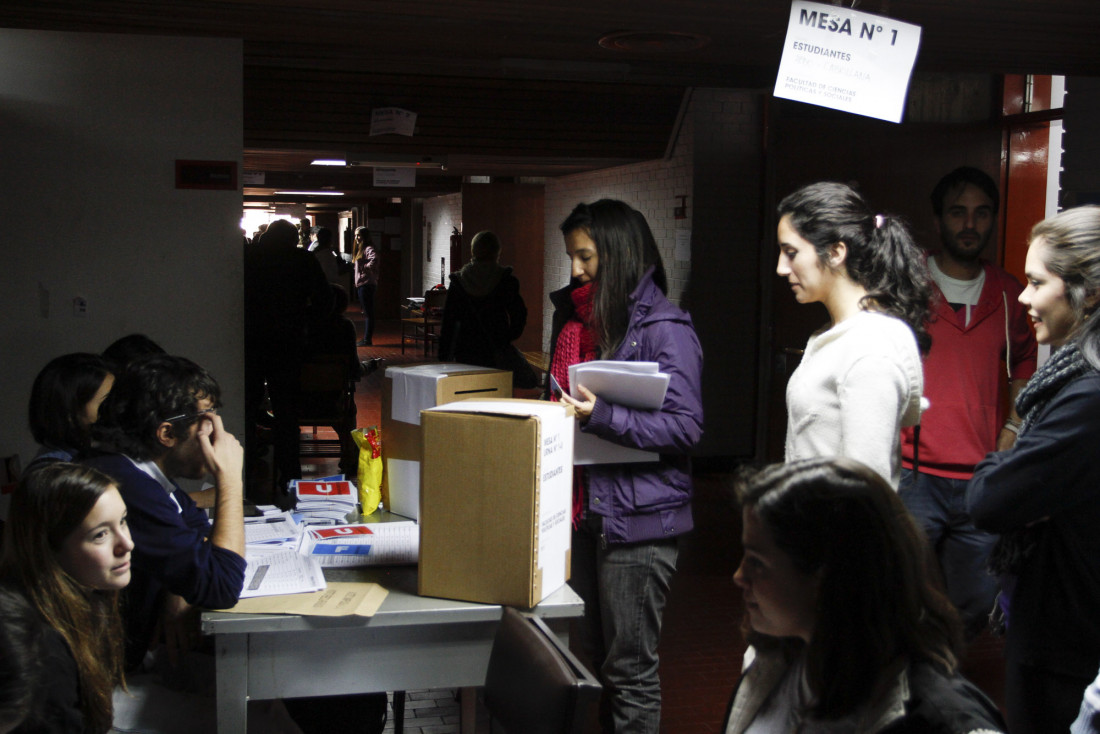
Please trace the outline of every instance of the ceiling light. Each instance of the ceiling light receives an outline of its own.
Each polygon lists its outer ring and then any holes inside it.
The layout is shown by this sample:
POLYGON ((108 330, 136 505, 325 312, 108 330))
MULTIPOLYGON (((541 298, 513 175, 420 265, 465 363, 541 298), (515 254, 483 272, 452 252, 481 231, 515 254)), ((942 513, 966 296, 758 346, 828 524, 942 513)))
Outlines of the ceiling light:
POLYGON ((432 168, 445 170, 447 166, 447 156, 440 156, 359 152, 347 154, 345 159, 317 159, 312 161, 311 165, 384 168, 395 168, 408 167, 425 169, 432 168))
POLYGON ((345 192, 329 191, 275 191, 273 195, 287 195, 310 196, 343 196, 345 192))

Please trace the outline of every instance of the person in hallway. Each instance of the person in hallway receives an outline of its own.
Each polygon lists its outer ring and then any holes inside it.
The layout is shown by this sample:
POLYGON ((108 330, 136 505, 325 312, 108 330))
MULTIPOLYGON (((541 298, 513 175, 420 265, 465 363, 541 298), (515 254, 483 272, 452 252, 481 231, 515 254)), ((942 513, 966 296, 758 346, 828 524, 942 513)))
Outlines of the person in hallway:
POLYGON ((190 647, 199 638, 196 607, 225 608, 235 605, 244 581, 243 450, 236 438, 225 430, 217 410, 220 405, 220 387, 205 370, 183 357, 155 356, 137 362, 118 375, 114 387, 101 408, 94 435, 104 452, 82 461, 114 479, 129 510, 129 527, 136 545, 133 555, 133 582, 127 592, 123 611, 128 671, 140 668, 149 649, 159 641, 170 658, 190 647), (175 482, 176 477, 199 479, 212 474, 216 493, 213 524, 175 482), (158 628, 163 639, 153 637, 158 628))
POLYGON ((659 460, 650 463, 600 464, 574 468, 573 538, 571 583, 585 603, 580 640, 605 686, 609 705, 600 712, 604 732, 657 734, 660 725, 661 699, 657 652, 664 608, 678 556, 679 536, 692 530, 692 483, 689 453, 701 438, 703 415, 701 392, 702 352, 689 315, 668 301, 666 276, 658 247, 643 216, 622 201, 606 200, 578 205, 561 225, 572 274, 570 285, 550 295, 554 307, 551 372, 564 391, 560 398, 575 408, 579 430, 625 446, 658 452, 659 460), (578 384, 579 399, 570 398, 569 365, 594 359, 658 362, 660 372, 670 375, 667 392, 660 410, 638 410, 607 402, 578 384))
POLYGON ((744 555, 733 578, 745 600, 746 668, 733 694, 722 731, 728 734, 747 732, 857 732, 861 734, 920 732, 1002 732, 1006 730, 994 703, 956 672, 962 643, 961 624, 940 583, 924 536, 882 475, 853 459, 820 457, 767 467, 748 479, 740 493, 744 555))
POLYGON ((257 243, 245 249, 244 268, 245 382, 245 442, 249 452, 246 472, 250 486, 255 480, 258 441, 256 427, 260 418, 265 386, 274 416, 273 436, 277 485, 284 492, 289 480, 302 476, 298 452, 299 432, 294 396, 299 389, 300 368, 309 328, 332 311, 333 299, 332 291, 317 259, 310 253, 297 247, 297 231, 288 220, 275 220, 257 243))
POLYGON ((325 226, 313 227, 312 235, 314 239, 310 250, 317 259, 329 283, 339 285, 344 279, 347 267, 334 248, 333 231, 325 226))
POLYGON ((483 231, 475 235, 471 243, 472 260, 451 276, 441 327, 439 354, 440 360, 509 370, 513 372, 515 387, 532 388, 537 387, 537 378, 526 361, 512 343, 522 335, 527 319, 527 309, 520 292, 520 285, 511 268, 498 264, 502 244, 493 232, 483 231))
POLYGON ((353 261, 355 287, 364 317, 364 337, 357 342, 357 346, 369 346, 373 344, 373 336, 375 324, 374 299, 378 281, 379 269, 379 259, 368 227, 356 227, 354 236, 353 261))
POLYGON ((962 166, 943 177, 932 191, 931 200, 941 247, 927 258, 933 282, 932 316, 927 325, 933 344, 924 361, 925 396, 931 404, 922 417, 919 430, 903 428, 901 498, 924 529, 939 559, 949 596, 961 613, 968 638, 976 637, 986 626, 996 593, 996 581, 986 568, 995 536, 975 528, 965 508, 965 488, 974 468, 990 451, 1011 448, 1020 423, 1014 408, 1005 414, 1005 385, 1012 401, 1035 370, 1037 347, 1023 306, 1016 300, 1023 287, 1003 269, 981 259, 995 231, 999 197, 995 182, 984 171, 962 166))
POLYGON ((1100 668, 1100 512, 1100 345, 1100 206, 1084 206, 1062 212, 1038 223, 1031 231, 1025 266, 1027 285, 1019 298, 1034 323, 1037 340, 1055 350, 1019 394, 1015 406, 1023 420, 1015 445, 1007 451, 991 453, 976 468, 967 490, 967 505, 976 527, 1001 535, 992 553, 990 565, 1001 577, 1001 593, 998 600, 1007 627, 1005 697, 1008 721, 1013 734, 1067 730, 1079 710, 1083 693, 1100 668))
POLYGON ((927 267, 905 224, 891 215, 876 214, 853 188, 841 183, 823 182, 806 186, 783 199, 778 208, 779 276, 787 279, 798 303, 824 303, 831 322, 810 338, 800 365, 791 375, 786 392, 788 415, 785 455, 787 462, 817 456, 846 456, 864 462, 897 488, 901 474, 900 429, 919 422, 923 384, 920 355, 930 344, 925 327, 930 292, 927 267))
POLYGON ((88 451, 91 444, 90 427, 98 418, 98 408, 112 388, 114 378, 109 363, 98 355, 87 353, 71 353, 54 358, 40 371, 33 382, 28 409, 29 427, 39 448, 37 453, 25 469, 29 472, 52 461, 71 461, 78 455, 88 451))
POLYGON ((40 618, 44 629, 40 642, 41 669, 39 682, 32 694, 27 720, 14 730, 17 734, 46 733, 105 732, 111 729, 113 718, 112 690, 123 682, 123 632, 119 617, 118 592, 130 583, 132 542, 127 522, 127 508, 114 482, 96 470, 65 462, 57 462, 25 476, 12 496, 9 528, 0 565, 0 575, 10 593, 21 595, 40 618))

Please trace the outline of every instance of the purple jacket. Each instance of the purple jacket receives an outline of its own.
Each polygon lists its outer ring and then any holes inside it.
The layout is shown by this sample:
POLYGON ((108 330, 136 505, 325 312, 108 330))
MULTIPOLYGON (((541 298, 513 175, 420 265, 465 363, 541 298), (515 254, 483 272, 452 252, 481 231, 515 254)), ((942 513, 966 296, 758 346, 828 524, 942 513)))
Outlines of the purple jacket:
MULTIPOLYGON (((691 531, 693 524, 691 510, 692 484, 689 452, 701 439, 703 416, 701 393, 702 351, 688 314, 670 303, 653 281, 650 272, 645 275, 631 296, 632 310, 628 328, 620 347, 609 359, 628 361, 655 361, 671 378, 661 411, 637 410, 599 400, 583 430, 622 445, 660 452, 659 462, 593 465, 586 467, 588 513, 603 516, 604 540, 609 543, 628 543, 673 537, 691 531)), ((550 294, 555 309, 552 349, 561 327, 572 313, 571 286, 550 294)))

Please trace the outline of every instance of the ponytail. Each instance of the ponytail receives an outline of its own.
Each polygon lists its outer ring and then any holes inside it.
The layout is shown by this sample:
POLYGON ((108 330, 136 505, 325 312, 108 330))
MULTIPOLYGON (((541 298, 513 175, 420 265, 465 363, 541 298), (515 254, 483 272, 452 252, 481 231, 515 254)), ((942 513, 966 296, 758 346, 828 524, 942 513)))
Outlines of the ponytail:
POLYGON ((868 254, 869 266, 865 279, 857 279, 850 264, 849 275, 867 290, 866 303, 907 323, 913 331, 922 354, 926 354, 931 346, 931 338, 926 329, 931 294, 930 279, 924 255, 914 241, 905 223, 891 214, 875 216, 882 224, 873 230, 868 254))
POLYGON ((844 264, 848 277, 868 292, 859 305, 866 310, 879 311, 898 318, 910 326, 922 353, 927 353, 932 341, 925 327, 929 314, 930 280, 925 257, 903 221, 892 215, 875 214, 860 195, 848 185, 835 182, 820 182, 803 187, 782 200, 778 208, 779 217, 788 216, 797 233, 813 245, 823 266, 827 267, 831 247, 840 241, 846 244, 847 256, 844 264))

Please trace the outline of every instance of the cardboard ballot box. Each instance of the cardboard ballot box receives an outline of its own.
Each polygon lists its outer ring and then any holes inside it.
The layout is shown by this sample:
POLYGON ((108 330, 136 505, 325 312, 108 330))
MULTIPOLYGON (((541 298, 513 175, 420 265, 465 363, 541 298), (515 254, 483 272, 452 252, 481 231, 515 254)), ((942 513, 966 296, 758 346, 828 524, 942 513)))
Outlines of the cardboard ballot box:
POLYGON ((572 485, 573 409, 560 403, 527 400, 479 400, 453 403, 422 412, 423 458, 420 524, 419 591, 421 595, 530 608, 561 587, 569 578, 570 558, 572 485))
POLYGON ((451 402, 476 398, 512 398, 512 372, 452 363, 430 363, 386 368, 383 384, 381 411, 382 431, 382 455, 385 462, 381 491, 386 510, 414 519, 419 517, 421 441, 420 411, 451 402))

